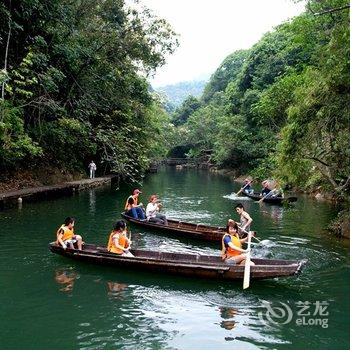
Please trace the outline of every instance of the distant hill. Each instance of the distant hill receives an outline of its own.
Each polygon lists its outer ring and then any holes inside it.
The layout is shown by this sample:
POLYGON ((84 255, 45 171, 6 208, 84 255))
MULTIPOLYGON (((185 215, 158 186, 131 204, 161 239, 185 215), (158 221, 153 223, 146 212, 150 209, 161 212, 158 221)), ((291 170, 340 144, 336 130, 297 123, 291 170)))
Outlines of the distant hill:
POLYGON ((204 79, 199 81, 191 81, 181 82, 176 84, 163 86, 154 89, 161 94, 166 96, 169 103, 176 108, 181 105, 184 100, 190 95, 195 97, 199 97, 203 92, 204 88, 207 83, 204 79))

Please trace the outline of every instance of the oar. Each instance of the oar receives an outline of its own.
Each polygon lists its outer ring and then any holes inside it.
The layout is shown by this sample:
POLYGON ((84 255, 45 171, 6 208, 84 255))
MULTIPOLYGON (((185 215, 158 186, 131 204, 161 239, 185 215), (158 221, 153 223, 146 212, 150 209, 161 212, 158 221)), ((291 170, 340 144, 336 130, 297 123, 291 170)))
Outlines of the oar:
POLYGON ((264 196, 256 203, 260 203, 258 204, 262 203, 266 196, 264 196))
POLYGON ((259 243, 263 242, 258 238, 254 236, 251 236, 256 240, 257 240, 258 244, 259 243))
MULTIPOLYGON (((270 241, 268 240, 261 240, 258 238, 254 236, 251 237, 253 238, 260 244, 264 245, 268 243, 270 241)), ((240 227, 241 232, 244 232, 248 234, 248 231, 244 230, 243 231, 240 227)), ((251 231, 254 232, 256 233, 256 231, 251 231)))
POLYGON ((131 244, 131 228, 129 231, 129 247, 131 244))
POLYGON ((261 198, 258 202, 259 203, 263 202, 263 200, 272 196, 274 190, 271 190, 271 191, 261 198))
POLYGON ((250 283, 250 263, 251 257, 250 259, 251 253, 250 254, 251 238, 251 234, 248 234, 248 244, 247 246, 248 252, 246 255, 245 267, 244 271, 243 288, 243 289, 247 289, 249 287, 250 283))
POLYGON ((278 196, 279 189, 278 191, 275 187, 274 189, 273 189, 259 200, 258 203, 261 203, 264 199, 269 198, 275 194, 277 193, 278 196))

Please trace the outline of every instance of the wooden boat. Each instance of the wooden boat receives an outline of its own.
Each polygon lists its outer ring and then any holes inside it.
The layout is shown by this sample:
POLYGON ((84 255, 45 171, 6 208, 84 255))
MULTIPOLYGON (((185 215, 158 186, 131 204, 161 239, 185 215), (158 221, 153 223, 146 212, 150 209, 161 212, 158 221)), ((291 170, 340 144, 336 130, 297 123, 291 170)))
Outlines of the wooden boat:
MULTIPOLYGON (((295 202, 297 201, 297 197, 293 197, 291 196, 287 197, 275 196, 277 197, 272 197, 264 198, 263 202, 273 204, 279 204, 295 202)), ((262 198, 260 194, 261 193, 255 192, 251 194, 250 194, 243 191, 242 194, 256 201, 261 200, 262 198)))
POLYGON ((173 233, 177 234, 181 237, 196 238, 207 241, 221 241, 224 233, 226 232, 226 227, 210 226, 202 224, 197 224, 168 219, 168 226, 163 225, 152 222, 145 220, 136 219, 125 214, 126 213, 121 213, 121 216, 126 220, 140 226, 160 230, 163 232, 173 233))
MULTIPOLYGON (((242 279, 244 274, 244 266, 236 265, 230 265, 221 260, 221 256, 176 253, 141 250, 130 250, 135 257, 127 257, 108 252, 106 248, 90 244, 85 244, 83 250, 72 249, 68 248, 65 250, 54 242, 49 244, 50 250, 54 253, 77 260, 97 264, 113 266, 119 268, 136 269, 139 271, 152 271, 195 277, 225 280, 231 280, 242 279)), ((256 265, 251 267, 251 279, 263 279, 296 275, 301 271, 307 260, 287 260, 257 259, 251 258, 256 265)))

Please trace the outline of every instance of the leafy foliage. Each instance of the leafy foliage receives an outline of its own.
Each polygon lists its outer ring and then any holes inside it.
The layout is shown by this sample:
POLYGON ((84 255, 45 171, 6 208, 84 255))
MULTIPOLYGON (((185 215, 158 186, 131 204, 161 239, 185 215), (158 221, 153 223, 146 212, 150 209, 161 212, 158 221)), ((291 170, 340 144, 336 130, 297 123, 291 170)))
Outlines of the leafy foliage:
POLYGON ((24 131, 23 112, 18 108, 9 107, 5 102, 0 102, 0 107, 2 116, 0 123, 0 138, 1 142, 0 153, 0 159, 7 160, 7 165, 11 166, 15 166, 17 162, 23 161, 24 159, 31 158, 35 156, 42 156, 42 148, 29 137, 24 131))
POLYGON ((189 116, 195 112, 201 105, 200 101, 196 98, 195 97, 190 95, 183 103, 180 107, 176 109, 172 117, 173 123, 177 126, 182 125, 187 122, 189 116))
POLYGON ((219 67, 211 77, 209 82, 205 87, 202 97, 202 101, 207 104, 217 92, 224 92, 227 86, 231 81, 235 81, 237 77, 241 70, 242 66, 248 56, 249 50, 239 50, 231 54, 227 57, 225 59, 219 67))
POLYGON ((277 176, 283 183, 301 187, 323 185, 342 195, 350 191, 350 136, 350 41, 349 8, 327 14, 328 9, 338 9, 347 4, 346 0, 331 0, 319 1, 313 0, 308 3, 306 12, 292 20, 277 27, 271 32, 264 35, 250 50, 236 52, 226 58, 205 88, 201 101, 201 107, 192 113, 183 127, 188 128, 190 137, 186 139, 186 144, 193 144, 192 155, 197 155, 207 149, 212 149, 212 160, 220 166, 232 167, 259 177, 277 176))
POLYGON ((48 159, 66 168, 80 168, 92 158, 105 163, 105 170, 114 170, 128 176, 142 173, 151 158, 162 152, 164 137, 158 137, 150 144, 154 130, 164 133, 170 123, 164 112, 156 113, 160 106, 152 96, 146 78, 165 62, 165 54, 171 54, 177 45, 175 33, 165 21, 156 17, 147 9, 125 5, 124 0, 87 0, 83 1, 55 0, 25 0, 3 4, 0 11, 5 14, 0 22, 0 35, 1 53, 5 51, 8 42, 7 67, 1 71, 0 76, 4 98, 1 121, 4 125, 0 140, 7 151, 0 154, 4 165, 14 164, 18 160, 25 162, 29 156, 40 162, 40 152, 48 159), (21 145, 23 152, 18 153, 17 140, 10 148, 8 136, 11 130, 17 132, 25 142, 21 145), (152 147, 152 152, 144 150, 152 147))

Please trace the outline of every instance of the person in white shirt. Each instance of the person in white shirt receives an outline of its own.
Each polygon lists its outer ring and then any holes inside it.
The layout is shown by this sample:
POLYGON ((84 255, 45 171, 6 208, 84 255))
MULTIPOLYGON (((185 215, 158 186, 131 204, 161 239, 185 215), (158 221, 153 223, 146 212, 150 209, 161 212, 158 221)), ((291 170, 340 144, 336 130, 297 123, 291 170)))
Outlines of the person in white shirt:
POLYGON ((146 216, 148 221, 168 226, 168 222, 167 219, 165 215, 159 213, 161 205, 158 201, 157 203, 158 199, 156 195, 151 195, 148 203, 146 209, 146 216))
POLYGON ((95 165, 94 161, 91 161, 88 167, 90 171, 90 179, 95 178, 95 172, 97 168, 96 163, 95 165))

